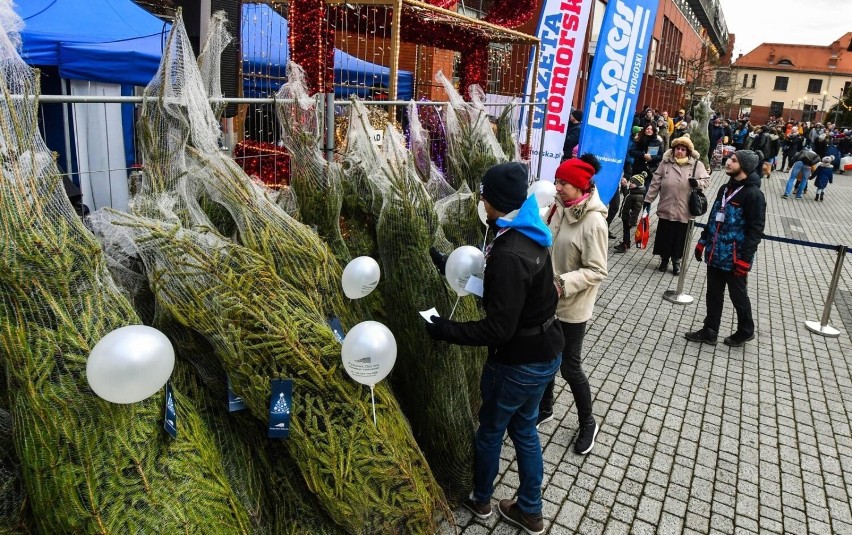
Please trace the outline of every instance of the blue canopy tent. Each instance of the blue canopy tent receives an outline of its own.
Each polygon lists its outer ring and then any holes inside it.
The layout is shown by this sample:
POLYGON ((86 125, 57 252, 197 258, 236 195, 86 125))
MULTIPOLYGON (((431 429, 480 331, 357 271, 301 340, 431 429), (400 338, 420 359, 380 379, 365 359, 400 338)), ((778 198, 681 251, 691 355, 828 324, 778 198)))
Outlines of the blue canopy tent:
MULTIPOLYGON (((243 4, 242 30, 241 34, 245 96, 264 96, 275 92, 286 80, 286 66, 289 59, 288 39, 289 35, 288 21, 266 4, 243 4)), ((390 69, 358 58, 335 48, 334 57, 334 90, 336 98, 346 98, 352 94, 368 99, 377 88, 388 89, 390 84, 390 69)), ((413 74, 407 71, 398 71, 398 99, 409 100, 413 97, 413 74)))
POLYGON ((99 43, 132 39, 142 36, 160 36, 164 30, 164 22, 149 13, 129 0, 25 0, 14 5, 15 12, 25 21, 22 33, 22 57, 28 63, 34 65, 59 65, 60 60, 59 45, 64 42, 85 43, 99 43))
MULTIPOLYGON (((127 42, 147 37, 159 41, 167 28, 166 24, 129 0, 27 0, 15 4, 14 9, 23 20, 21 56, 27 63, 42 67, 46 75, 42 78, 44 94, 69 92, 76 95, 130 95, 138 79, 130 75, 138 68, 127 42), (97 76, 71 75, 63 71, 63 46, 88 45, 96 47, 105 42, 126 43, 120 64, 108 69, 95 58, 91 71, 97 76), (58 68, 59 77, 52 74, 58 68)), ((134 161, 133 140, 133 105, 104 105, 97 112, 94 105, 73 105, 73 127, 64 124, 62 106, 48 104, 41 107, 44 136, 50 148, 59 152, 65 165, 83 191, 84 201, 92 208, 109 205, 121 208, 127 203, 126 173, 123 169, 134 161), (116 136, 116 130, 124 132, 116 136)))

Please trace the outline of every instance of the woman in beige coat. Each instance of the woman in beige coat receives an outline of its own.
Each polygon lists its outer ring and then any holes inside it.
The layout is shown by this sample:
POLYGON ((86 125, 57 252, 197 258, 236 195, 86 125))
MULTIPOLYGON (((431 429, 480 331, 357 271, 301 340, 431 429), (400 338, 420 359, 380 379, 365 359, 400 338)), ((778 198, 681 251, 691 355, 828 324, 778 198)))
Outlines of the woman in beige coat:
POLYGON ((689 220, 693 217, 689 212, 688 203, 689 196, 693 187, 703 190, 709 186, 710 176, 695 150, 692 142, 687 134, 672 141, 673 145, 664 155, 660 164, 655 171, 645 199, 644 208, 648 211, 652 202, 659 197, 659 202, 657 207, 658 223, 654 245, 653 254, 662 257, 658 271, 665 272, 671 259, 673 275, 679 274, 682 255, 689 220))
MULTIPOLYGON (((593 416, 590 385, 581 365, 582 344, 587 321, 591 319, 597 293, 600 285, 607 275, 608 226, 606 222, 607 208, 601 200, 591 177, 600 170, 600 164, 594 156, 584 153, 581 157, 564 161, 556 170, 555 179, 557 193, 555 204, 548 214, 547 222, 553 236, 551 255, 556 284, 560 298, 555 313, 564 334, 565 343, 560 371, 570 388, 577 408, 579 427, 574 443, 575 454, 586 454, 593 448, 598 426, 593 416)), ((553 381, 548 386, 540 405, 539 425, 553 418, 553 381)))

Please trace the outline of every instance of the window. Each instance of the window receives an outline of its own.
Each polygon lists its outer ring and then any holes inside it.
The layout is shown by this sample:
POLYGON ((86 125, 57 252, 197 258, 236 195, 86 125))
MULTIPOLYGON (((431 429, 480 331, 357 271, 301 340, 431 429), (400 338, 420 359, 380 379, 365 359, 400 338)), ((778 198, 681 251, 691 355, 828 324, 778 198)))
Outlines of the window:
POLYGON ((778 62, 778 65, 791 66, 793 66, 793 63, 788 59, 783 59, 778 62))
POLYGON ((822 79, 809 79, 807 91, 809 93, 820 93, 822 89, 822 79))
POLYGON ((748 74, 744 74, 743 77, 742 87, 745 88, 747 87, 748 78, 748 74))
POLYGON ((752 99, 740 99, 740 117, 749 117, 751 112, 752 103, 752 99))
POLYGON ((751 86, 751 88, 755 88, 756 82, 756 75, 752 75, 751 86))
POLYGON ((772 101, 770 107, 770 115, 774 117, 780 117, 783 115, 784 107, 784 102, 772 101))
POLYGON ((786 91, 787 89, 789 78, 785 76, 776 76, 774 90, 779 91, 786 91))

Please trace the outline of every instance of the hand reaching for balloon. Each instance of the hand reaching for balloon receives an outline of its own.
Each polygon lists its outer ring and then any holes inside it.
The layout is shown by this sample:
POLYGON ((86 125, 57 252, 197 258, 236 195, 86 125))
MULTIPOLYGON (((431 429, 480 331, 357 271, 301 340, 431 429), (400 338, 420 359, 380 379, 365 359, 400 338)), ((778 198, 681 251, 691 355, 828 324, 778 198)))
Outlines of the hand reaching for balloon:
POLYGON ((433 246, 429 250, 430 257, 433 262, 438 270, 440 274, 444 275, 446 266, 447 259, 449 255, 441 253, 438 249, 433 246))

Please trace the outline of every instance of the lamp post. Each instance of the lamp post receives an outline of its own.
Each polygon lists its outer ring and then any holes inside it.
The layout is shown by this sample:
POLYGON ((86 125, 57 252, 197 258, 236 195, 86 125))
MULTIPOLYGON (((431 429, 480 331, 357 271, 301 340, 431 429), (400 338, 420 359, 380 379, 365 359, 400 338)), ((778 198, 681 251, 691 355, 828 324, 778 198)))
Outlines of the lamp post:
POLYGON ((828 91, 827 90, 823 90, 821 94, 822 94, 821 115, 820 121, 817 122, 824 122, 825 120, 825 108, 826 100, 828 95, 828 91))
POLYGON ((837 98, 838 102, 835 109, 834 123, 835 125, 837 124, 838 116, 840 109, 841 105, 843 102, 844 93, 844 89, 842 88, 841 87, 840 96, 838 97, 831 97, 833 98, 837 98))
POLYGON ((803 104, 804 100, 804 97, 799 97, 797 100, 797 111, 800 111, 799 117, 799 121, 801 121, 803 112, 801 111, 802 109, 803 104))

